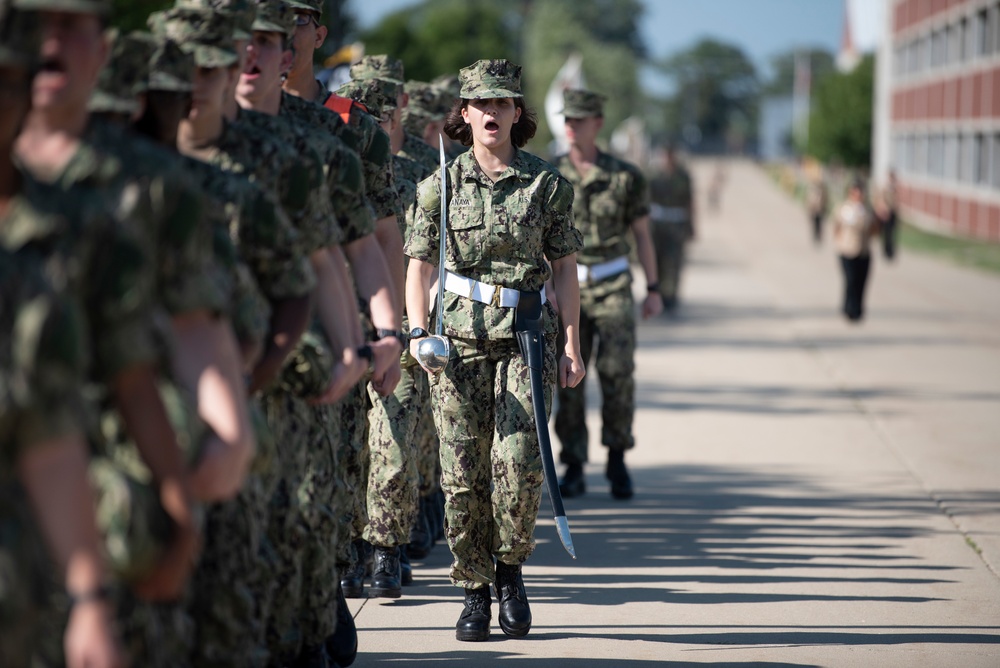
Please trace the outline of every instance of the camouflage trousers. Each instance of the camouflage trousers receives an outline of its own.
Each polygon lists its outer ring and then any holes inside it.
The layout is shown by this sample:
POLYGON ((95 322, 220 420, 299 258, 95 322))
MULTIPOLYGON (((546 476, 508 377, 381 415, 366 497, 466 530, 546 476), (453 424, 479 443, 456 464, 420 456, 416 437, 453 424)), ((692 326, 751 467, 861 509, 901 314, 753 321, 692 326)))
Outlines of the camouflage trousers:
POLYGON ((684 262, 686 241, 689 237, 689 225, 677 223, 653 222, 651 226, 651 234, 656 254, 659 279, 659 292, 666 299, 677 299, 680 285, 681 272, 684 262))
POLYGON ((362 536, 374 546, 392 547, 408 543, 410 529, 414 523, 419 509, 417 458, 418 453, 417 430, 423 407, 429 400, 429 386, 426 374, 417 364, 402 368, 402 377, 393 394, 383 398, 369 384, 369 398, 372 407, 369 411, 368 470, 366 502, 368 521, 362 536))
POLYGON ((266 626, 266 637, 271 663, 293 660, 301 649, 301 632, 297 623, 303 583, 303 555, 307 542, 307 529, 301 514, 298 493, 306 468, 312 413, 306 401, 278 388, 264 395, 264 407, 268 424, 275 438, 278 464, 279 478, 269 502, 267 533, 268 540, 263 543, 260 558, 266 563, 273 558, 274 566, 268 585, 275 591, 266 626))
MULTIPOLYGON (((595 338, 597 345, 595 364, 600 384, 602 400, 602 444, 612 449, 628 449, 634 446, 632 430, 635 400, 634 361, 636 334, 634 306, 630 285, 621 289, 602 296, 594 296, 590 290, 581 287, 580 343, 583 363, 588 366, 594 353, 595 338)), ((588 461, 588 432, 586 424, 586 393, 585 382, 574 388, 559 388, 558 393, 559 402, 555 422, 555 430, 562 444, 561 461, 568 464, 581 464, 588 461)))
MULTIPOLYGON (((429 396, 429 381, 425 375, 417 377, 424 383, 428 383, 428 400, 422 405, 417 407, 418 413, 416 431, 418 487, 419 497, 424 498, 437 493, 440 488, 440 464, 438 436, 434 424, 433 413, 429 396)), ((417 371, 422 373, 418 366, 417 371)))
POLYGON ((367 480, 367 461, 368 415, 369 405, 367 383, 362 381, 341 402, 341 436, 337 451, 337 494, 335 500, 335 507, 338 513, 337 552, 336 558, 338 570, 343 570, 357 560, 352 541, 360 537, 367 522, 366 494, 367 480))
POLYGON ((316 406, 311 408, 312 415, 306 471, 298 492, 298 497, 308 534, 303 557, 303 582, 299 620, 304 645, 313 646, 321 643, 335 631, 338 579, 335 575, 338 522, 338 509, 336 505, 337 481, 337 451, 341 434, 342 407, 338 404, 333 406, 316 406))
POLYGON ((263 562, 261 554, 270 552, 265 546, 270 500, 279 479, 274 438, 268 427, 259 401, 251 398, 249 405, 257 443, 257 453, 250 473, 237 497, 224 503, 214 504, 207 509, 202 555, 194 575, 189 613, 195 623, 196 637, 191 663, 196 668, 221 668, 234 665, 262 668, 267 665, 265 626, 274 592, 271 576, 275 561, 263 562))
MULTIPOLYGON (((452 338, 453 351, 446 370, 430 378, 435 423, 440 439, 442 486, 445 495, 446 537, 453 556, 450 578, 457 587, 475 588, 495 581, 494 558, 511 565, 522 564, 534 550, 533 532, 540 504, 543 473, 530 394, 530 376, 515 339, 473 340, 452 338)), ((551 388, 556 378, 556 357, 553 339, 548 337, 545 356, 546 414, 551 410, 551 388)))

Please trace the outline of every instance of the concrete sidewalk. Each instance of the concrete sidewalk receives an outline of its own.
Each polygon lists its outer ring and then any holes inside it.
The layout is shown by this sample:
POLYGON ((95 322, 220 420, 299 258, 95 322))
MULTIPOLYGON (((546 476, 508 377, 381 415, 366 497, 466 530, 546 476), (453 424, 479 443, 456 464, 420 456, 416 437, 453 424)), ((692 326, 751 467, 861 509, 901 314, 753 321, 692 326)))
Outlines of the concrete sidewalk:
MULTIPOLYGON (((850 666, 1000 666, 1000 280, 904 254, 893 267, 875 260, 866 322, 849 326, 838 314, 841 279, 831 247, 812 248, 806 216, 753 165, 733 163, 720 212, 703 214, 678 316, 640 325, 638 446, 628 457, 639 491, 631 502, 614 502, 607 491, 596 409, 590 415, 592 442, 587 497, 566 501, 579 560, 571 561, 558 542, 544 499, 536 552, 524 570, 535 623, 527 639, 506 639, 495 622, 490 643, 458 643, 453 636, 462 596, 446 579, 451 556, 442 544, 416 570, 416 583, 398 600, 351 600, 362 646, 356 665, 490 665, 503 660, 526 666, 727 665, 850 666)), ((695 178, 708 182, 709 166, 699 165, 695 178)), ((592 407, 597 405, 596 385, 591 378, 592 407)))

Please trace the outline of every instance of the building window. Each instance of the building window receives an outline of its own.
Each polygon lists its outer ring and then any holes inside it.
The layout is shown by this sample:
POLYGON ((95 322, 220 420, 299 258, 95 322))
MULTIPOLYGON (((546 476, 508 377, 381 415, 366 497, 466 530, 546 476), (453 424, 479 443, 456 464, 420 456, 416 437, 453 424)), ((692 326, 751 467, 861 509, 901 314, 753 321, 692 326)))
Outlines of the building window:
POLYGON ((991 182, 993 187, 1000 190, 1000 133, 995 133, 992 137, 991 163, 992 167, 991 172, 991 182))
POLYGON ((973 181, 974 161, 973 149, 974 145, 972 134, 967 134, 962 136, 960 140, 959 165, 959 180, 963 182, 968 183, 973 181))
POLYGON ((985 8, 978 12, 975 18, 975 33, 974 37, 975 47, 974 53, 979 57, 983 57, 989 53, 991 46, 990 44, 991 40, 989 34, 989 17, 988 10, 985 8))
POLYGON ((963 62, 970 58, 972 53, 971 44, 972 33, 968 18, 963 18, 959 23, 959 27, 960 35, 958 61, 963 62))
POLYGON ((989 145, 986 140, 986 136, 982 133, 978 133, 974 135, 973 152, 973 181, 978 184, 987 184, 989 181, 989 169, 990 165, 989 154, 989 145))
POLYGON ((948 29, 948 63, 953 64, 961 61, 961 43, 962 35, 960 23, 953 23, 948 29))
POLYGON ((946 137, 945 144, 944 175, 945 180, 956 180, 958 177, 958 172, 959 136, 954 134, 950 134, 946 137))

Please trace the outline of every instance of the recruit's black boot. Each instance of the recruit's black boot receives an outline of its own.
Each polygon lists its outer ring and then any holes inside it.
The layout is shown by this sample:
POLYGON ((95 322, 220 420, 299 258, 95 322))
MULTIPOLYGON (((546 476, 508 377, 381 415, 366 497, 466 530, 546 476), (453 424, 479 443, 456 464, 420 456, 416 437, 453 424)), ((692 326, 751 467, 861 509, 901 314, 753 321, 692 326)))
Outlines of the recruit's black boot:
POLYGON ((374 564, 370 594, 375 597, 396 598, 401 597, 401 567, 398 547, 390 547, 374 546, 374 564))
POLYGON ((582 464, 569 464, 562 480, 559 485, 560 493, 563 498, 572 498, 582 496, 586 491, 584 472, 582 464))
POLYGON ((499 607, 498 617, 501 628, 507 636, 521 637, 526 636, 530 630, 532 618, 529 604, 527 599, 520 565, 510 566, 498 561, 496 569, 496 580, 495 584, 499 607))
POLYGON ((426 499, 420 498, 420 510, 417 515, 409 534, 408 556, 417 560, 425 558, 428 554, 433 545, 431 530, 428 518, 427 505, 426 499))
POLYGON ((403 586, 410 586, 413 582, 413 577, 412 566, 410 562, 409 551, 409 545, 400 546, 399 556, 400 560, 400 581, 403 586))
POLYGON ((624 463, 624 457, 625 451, 621 449, 609 449, 608 460, 606 471, 606 476, 611 484, 611 493, 614 498, 623 500, 632 498, 634 492, 631 479, 624 463))
POLYGON ((491 611, 491 598, 488 585, 474 589, 465 589, 465 605, 456 626, 456 637, 458 641, 479 642, 488 640, 490 635, 491 611))
POLYGON ((330 668, 330 665, 327 653, 323 644, 304 647, 295 661, 291 664, 292 668, 330 668))
POLYGON ((337 599, 337 622, 335 632, 327 638, 324 644, 329 658, 333 665, 344 668, 351 665, 355 660, 358 649, 358 638, 354 619, 347 605, 343 590, 339 588, 337 599))

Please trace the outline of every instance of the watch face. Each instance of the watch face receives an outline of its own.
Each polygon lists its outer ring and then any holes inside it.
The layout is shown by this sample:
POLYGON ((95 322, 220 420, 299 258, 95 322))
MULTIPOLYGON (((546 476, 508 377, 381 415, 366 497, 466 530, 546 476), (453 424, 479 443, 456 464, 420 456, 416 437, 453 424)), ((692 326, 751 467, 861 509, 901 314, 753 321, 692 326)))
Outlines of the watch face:
POLYGON ((409 336, 410 338, 415 339, 423 338, 429 335, 424 328, 417 327, 419 328, 414 328, 410 331, 409 336))

